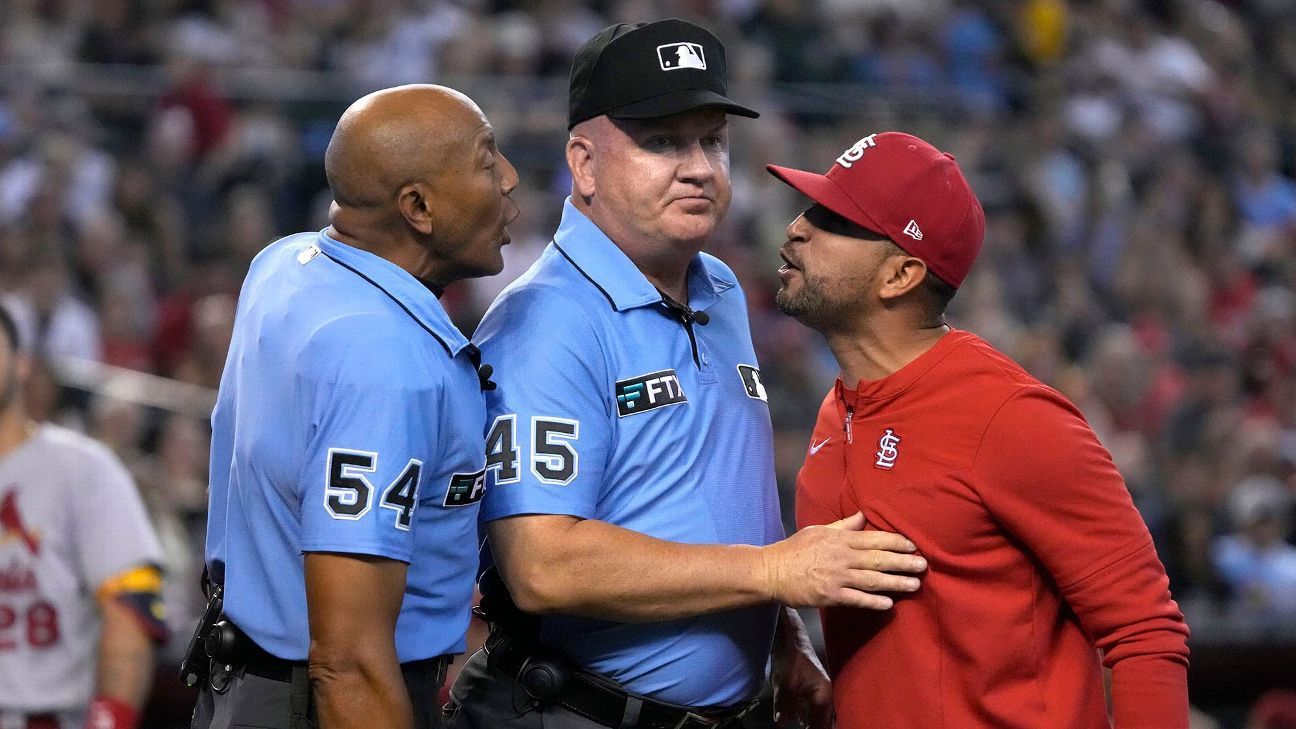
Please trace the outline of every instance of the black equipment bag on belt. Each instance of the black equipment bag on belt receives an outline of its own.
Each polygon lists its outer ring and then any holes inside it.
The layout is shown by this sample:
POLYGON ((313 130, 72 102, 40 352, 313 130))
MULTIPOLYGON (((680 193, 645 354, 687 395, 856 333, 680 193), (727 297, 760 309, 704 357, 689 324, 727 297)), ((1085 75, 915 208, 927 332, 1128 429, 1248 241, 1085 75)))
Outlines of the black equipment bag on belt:
POLYGON ((492 565, 483 572, 479 580, 479 589, 482 595, 479 607, 475 612, 490 624, 493 629, 503 630, 516 645, 532 648, 539 644, 540 618, 522 610, 517 606, 496 567, 492 565))

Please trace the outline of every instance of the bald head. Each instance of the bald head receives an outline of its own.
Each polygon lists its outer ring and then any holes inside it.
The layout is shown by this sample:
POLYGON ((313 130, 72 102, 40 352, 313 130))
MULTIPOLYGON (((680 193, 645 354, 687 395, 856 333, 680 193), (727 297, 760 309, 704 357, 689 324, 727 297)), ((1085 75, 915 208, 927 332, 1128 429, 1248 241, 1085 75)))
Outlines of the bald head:
POLYGON ((396 199, 402 186, 412 182, 432 180, 457 162, 456 155, 466 155, 475 138, 487 124, 484 115, 470 98, 450 88, 433 85, 408 85, 373 92, 353 103, 340 118, 325 155, 326 175, 336 203, 343 208, 375 208, 391 205, 394 214, 396 199))
POLYGON ((468 277, 498 273, 504 263, 499 249, 509 241, 507 226, 519 212, 509 196, 519 181, 517 172, 500 151, 491 125, 472 99, 450 88, 428 85, 409 85, 376 92, 358 100, 341 116, 325 156, 326 172, 334 198, 327 236, 387 259, 426 283, 437 286, 468 277))

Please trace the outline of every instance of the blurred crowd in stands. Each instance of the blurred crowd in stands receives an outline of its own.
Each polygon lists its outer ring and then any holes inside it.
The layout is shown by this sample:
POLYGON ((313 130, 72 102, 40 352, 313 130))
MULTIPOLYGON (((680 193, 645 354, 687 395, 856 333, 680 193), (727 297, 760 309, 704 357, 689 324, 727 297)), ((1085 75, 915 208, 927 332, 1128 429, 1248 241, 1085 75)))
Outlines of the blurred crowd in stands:
MULTIPOLYGON (((363 92, 399 83, 438 82, 458 87, 480 101, 523 180, 505 275, 452 288, 445 301, 467 333, 500 289, 547 244, 565 195, 565 77, 574 48, 606 24, 680 16, 702 22, 727 42, 733 96, 764 112, 762 119, 732 122, 733 208, 710 250, 730 262, 744 283, 776 428, 780 476, 787 504, 817 406, 835 374, 821 340, 772 308, 778 243, 803 201, 763 172, 767 162, 822 169, 855 140, 871 132, 899 128, 926 136, 958 158, 988 210, 987 243, 978 265, 952 304, 951 323, 986 337, 1078 404, 1113 454, 1160 549, 1197 641, 1296 639, 1296 34, 1296 4, 1287 0, 820 0, 124 0, 5 0, 0 5, 0 294, 18 319, 29 348, 47 362, 79 357, 214 388, 220 379, 242 271, 258 250, 278 236, 328 224, 322 153, 340 111, 363 92)), ((43 368, 27 393, 40 417, 71 423, 110 443, 135 469, 171 555, 176 621, 187 624, 195 605, 205 503, 207 424, 196 418, 60 388, 53 369, 43 368)))

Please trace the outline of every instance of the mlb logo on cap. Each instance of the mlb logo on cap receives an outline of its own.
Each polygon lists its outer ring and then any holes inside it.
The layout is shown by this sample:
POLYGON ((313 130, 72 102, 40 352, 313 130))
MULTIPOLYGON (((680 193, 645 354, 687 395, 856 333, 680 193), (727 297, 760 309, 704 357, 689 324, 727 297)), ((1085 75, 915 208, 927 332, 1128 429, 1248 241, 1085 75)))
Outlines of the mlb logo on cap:
POLYGON ((680 42, 657 46, 657 53, 661 69, 665 71, 689 68, 703 70, 707 69, 703 46, 696 43, 680 42))
POLYGON ((603 114, 614 119, 643 119, 660 118, 704 108, 718 109, 730 114, 754 118, 759 114, 727 97, 725 47, 713 33, 697 25, 676 18, 649 23, 612 25, 599 32, 578 50, 573 62, 569 85, 568 128, 603 114), (651 63, 655 56, 661 73, 652 72, 651 63))

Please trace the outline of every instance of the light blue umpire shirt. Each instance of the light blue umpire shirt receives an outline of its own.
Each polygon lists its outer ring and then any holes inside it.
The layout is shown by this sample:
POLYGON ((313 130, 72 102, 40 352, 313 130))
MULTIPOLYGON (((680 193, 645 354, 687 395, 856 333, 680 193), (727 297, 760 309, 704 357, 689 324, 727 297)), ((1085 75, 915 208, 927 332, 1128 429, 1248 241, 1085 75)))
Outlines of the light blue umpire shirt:
MULTIPOLYGON (((474 336, 499 388, 486 394, 492 425, 487 440, 487 492, 483 505, 483 521, 524 514, 561 514, 598 520, 674 542, 765 545, 783 538, 774 472, 771 420, 750 336, 745 299, 731 270, 716 258, 700 253, 688 270, 689 306, 708 322, 685 324, 631 260, 568 200, 555 238, 531 269, 499 295, 474 336)), ((619 681, 631 691, 689 706, 731 705, 755 697, 764 682, 777 613, 774 606, 765 605, 667 622, 629 624, 568 616, 544 616, 541 638, 589 669, 619 681)))
POLYGON ((477 516, 483 489, 485 406, 471 345, 453 325, 433 293, 409 273, 381 257, 338 242, 322 232, 293 235, 273 243, 255 258, 243 285, 231 344, 213 416, 206 560, 212 573, 225 587, 225 614, 267 652, 287 660, 306 660, 309 643, 303 553, 317 551, 374 555, 409 563, 408 578, 395 637, 400 662, 464 651, 478 547, 477 516))

